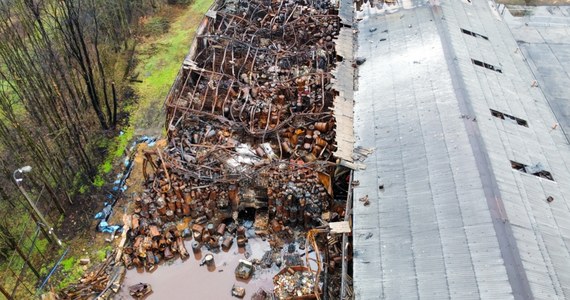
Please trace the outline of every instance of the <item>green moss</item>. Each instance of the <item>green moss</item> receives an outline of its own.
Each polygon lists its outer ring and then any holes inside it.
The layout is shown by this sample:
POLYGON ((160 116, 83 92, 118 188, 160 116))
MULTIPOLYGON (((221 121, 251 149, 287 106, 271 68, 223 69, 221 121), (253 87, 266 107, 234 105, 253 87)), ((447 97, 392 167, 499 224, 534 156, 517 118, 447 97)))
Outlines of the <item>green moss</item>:
POLYGON ((112 158, 116 159, 120 158, 124 155, 125 151, 127 148, 129 143, 132 139, 134 134, 134 127, 130 126, 124 130, 123 134, 117 137, 117 146, 114 153, 114 157, 112 158))
POLYGON ((61 262, 62 270, 62 271, 67 272, 69 272, 75 266, 76 260, 74 257, 71 257, 66 259, 61 262))
POLYGON ((37 239, 35 245, 37 249, 37 250, 43 254, 45 254, 49 244, 49 241, 46 239, 37 239))
POLYGON ((132 139, 134 134, 134 130, 131 125, 124 130, 122 134, 118 136, 109 143, 108 149, 108 153, 104 161, 98 168, 98 173, 93 182, 94 187, 100 187, 104 185, 105 181, 104 179, 105 175, 112 171, 114 162, 123 157, 124 153, 127 148, 129 143, 132 139))
POLYGON ((108 245, 101 249, 96 252, 96 259, 99 261, 104 261, 106 258, 107 252, 111 252, 113 249, 114 248, 110 245, 108 245))
POLYGON ((97 175, 94 181, 93 180, 93 185, 96 187, 101 187, 103 186, 105 182, 103 178, 102 179, 101 175, 97 175))
POLYGON ((61 268, 60 270, 63 275, 63 279, 58 283, 58 289, 63 289, 69 285, 75 283, 80 279, 84 272, 81 266, 78 261, 75 257, 69 257, 61 262, 61 268))
POLYGON ((205 14, 214 1, 211 0, 197 0, 193 3, 192 8, 192 10, 197 13, 201 14, 205 14))
POLYGON ((59 290, 63 289, 72 284, 76 283, 82 276, 84 272, 82 268, 78 265, 77 265, 68 272, 66 272, 65 277, 59 282, 58 287, 59 290))
POLYGON ((109 173, 112 169, 112 162, 110 161, 106 161, 101 165, 100 170, 101 168, 101 172, 105 173, 109 173))
POLYGON ((78 190, 80 194, 82 194, 86 193, 89 189, 90 188, 86 185, 81 185, 78 190))

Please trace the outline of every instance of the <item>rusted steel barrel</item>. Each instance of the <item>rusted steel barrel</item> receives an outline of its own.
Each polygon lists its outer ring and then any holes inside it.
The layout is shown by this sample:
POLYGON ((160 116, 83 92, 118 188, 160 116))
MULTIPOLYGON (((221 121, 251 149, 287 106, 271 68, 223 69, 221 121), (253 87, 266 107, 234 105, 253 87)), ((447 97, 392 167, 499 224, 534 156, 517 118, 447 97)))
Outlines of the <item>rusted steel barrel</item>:
POLYGON ((223 235, 224 233, 226 228, 226 224, 224 223, 220 223, 218 226, 216 231, 218 235, 224 236, 223 235))
POLYGON ((244 226, 239 226, 237 229, 237 236, 240 237, 245 237, 245 232, 246 230, 244 226))
POLYGON ((231 236, 227 236, 222 243, 223 250, 224 249, 226 250, 230 249, 233 243, 233 237, 231 236))
POLYGON ((199 253, 201 250, 201 246, 199 242, 197 241, 192 241, 191 246, 193 253, 199 253))
POLYGON ((215 262, 214 260, 214 256, 210 253, 209 253, 205 255, 204 259, 204 263, 208 266, 214 266, 215 262))
POLYGON ((209 247, 213 249, 214 248, 219 248, 220 245, 218 239, 214 237, 211 237, 208 243, 209 247))
POLYGON ((214 224, 212 223, 208 223, 206 227, 206 230, 207 228, 209 234, 212 235, 214 235, 215 229, 214 224))
POLYGON ((243 247, 245 246, 247 242, 247 238, 243 236, 237 238, 237 243, 239 247, 243 247))

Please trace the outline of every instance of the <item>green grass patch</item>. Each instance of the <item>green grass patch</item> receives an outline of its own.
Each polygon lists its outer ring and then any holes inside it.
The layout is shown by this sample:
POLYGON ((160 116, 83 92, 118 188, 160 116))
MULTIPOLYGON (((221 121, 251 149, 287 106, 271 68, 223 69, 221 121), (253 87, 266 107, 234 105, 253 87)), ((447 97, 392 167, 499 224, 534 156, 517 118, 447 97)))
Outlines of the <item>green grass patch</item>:
POLYGON ((134 133, 134 129, 131 125, 124 130, 122 134, 114 138, 109 144, 109 150, 107 155, 104 161, 98 168, 98 173, 93 182, 94 187, 102 187, 105 183, 104 177, 113 169, 113 164, 121 158, 123 157, 130 141, 132 140, 134 133))
MULTIPOLYGON (((149 38, 138 45, 136 52, 136 61, 139 62, 133 73, 138 75, 142 83, 134 84, 135 93, 139 100, 137 104, 126 109, 130 114, 129 125, 124 129, 124 133, 107 142, 107 154, 104 161, 98 168, 98 173, 92 185, 99 188, 105 184, 105 175, 112 171, 114 164, 124 155, 125 151, 135 134, 135 130, 160 130, 164 121, 164 115, 161 109, 164 101, 188 52, 196 30, 205 13, 212 4, 214 0, 196 0, 193 4, 183 10, 173 11, 177 15, 170 22, 166 32, 149 38)), ((151 27, 161 27, 168 16, 157 16, 150 20, 151 27)), ((87 187, 79 190, 87 191, 87 187)))
POLYGON ((65 288, 71 284, 76 283, 82 276, 84 272, 81 266, 75 258, 71 257, 62 261, 62 268, 61 272, 63 273, 64 277, 59 283, 57 288, 60 290, 65 288))
POLYGON ((67 272, 71 271, 73 267, 74 267, 76 262, 76 258, 72 257, 66 259, 61 262, 62 270, 62 271, 67 272))
POLYGON ((110 245, 108 245, 103 248, 98 250, 96 253, 96 257, 97 261, 104 261, 106 258, 107 252, 111 252, 113 249, 114 248, 110 245))
POLYGON ((206 13, 209 8, 213 3, 213 1, 211 0, 196 0, 192 5, 191 9, 195 12, 202 15, 206 13))
POLYGON ((149 21, 144 25, 143 30, 143 34, 148 35, 158 35, 167 32, 170 26, 168 19, 164 17, 153 17, 149 19, 149 21))
POLYGON ((131 123, 139 129, 157 125, 156 119, 162 123, 164 117, 160 111, 165 98, 174 81, 184 59, 188 52, 196 30, 205 13, 214 1, 210 0, 196 0, 191 6, 186 9, 175 19, 171 23, 168 32, 156 38, 139 45, 137 60, 140 62, 135 71, 143 82, 135 85, 135 90, 139 98, 138 106, 131 116, 131 123))
POLYGON ((37 239, 35 243, 36 250, 45 255, 48 248, 49 242, 47 239, 37 239))

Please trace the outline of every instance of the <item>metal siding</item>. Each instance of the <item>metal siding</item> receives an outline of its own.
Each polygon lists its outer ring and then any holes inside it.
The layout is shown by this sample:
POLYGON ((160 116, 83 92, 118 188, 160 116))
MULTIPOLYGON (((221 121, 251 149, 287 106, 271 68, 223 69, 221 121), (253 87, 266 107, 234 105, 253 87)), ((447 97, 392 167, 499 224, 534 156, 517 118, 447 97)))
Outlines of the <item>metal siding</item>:
MULTIPOLYGON (((570 191, 570 153, 564 133, 549 128, 558 121, 539 89, 530 87, 533 77, 508 28, 491 13, 487 1, 474 1, 473 5, 466 5, 459 1, 439 1, 444 16, 443 27, 453 56, 453 67, 461 77, 462 86, 453 88, 438 29, 434 24, 430 7, 418 7, 388 15, 371 11, 359 24, 360 30, 358 56, 367 57, 367 62, 359 68, 359 90, 355 94, 355 122, 356 144, 377 149, 366 161, 367 169, 354 173, 361 185, 355 189, 355 199, 368 194, 373 200, 369 208, 362 208, 356 203, 354 219, 355 239, 355 255, 355 288, 359 299, 411 299, 415 298, 500 299, 513 297, 511 291, 474 156, 472 140, 466 131, 464 119, 473 120, 481 133, 481 145, 486 153, 504 209, 500 215, 510 226, 533 297, 537 299, 564 298, 570 289, 570 232, 570 211, 566 196, 570 191), (528 164, 540 162, 556 177, 554 182, 512 170, 509 159, 528 164), (528 120, 529 128, 491 117, 489 107, 528 120), (456 93, 465 93, 474 116, 461 115, 456 93), (366 28, 389 29, 384 42, 376 42, 366 28), (471 57, 502 68, 502 73, 472 65, 471 57), (381 284, 370 286, 371 278, 361 278, 356 270, 363 270, 364 274, 372 274, 378 269, 381 284), (460 33, 460 27, 488 36, 489 41, 460 33), (377 191, 378 182, 385 183, 385 191, 377 191), (551 203, 544 201, 550 194, 556 200, 551 203)), ((555 100, 564 95, 556 90, 552 95, 555 100)), ((541 34, 531 34, 528 38, 538 40, 541 34)), ((551 39, 556 40, 562 33, 554 32, 551 39)), ((561 72, 554 62, 547 66, 561 72)))

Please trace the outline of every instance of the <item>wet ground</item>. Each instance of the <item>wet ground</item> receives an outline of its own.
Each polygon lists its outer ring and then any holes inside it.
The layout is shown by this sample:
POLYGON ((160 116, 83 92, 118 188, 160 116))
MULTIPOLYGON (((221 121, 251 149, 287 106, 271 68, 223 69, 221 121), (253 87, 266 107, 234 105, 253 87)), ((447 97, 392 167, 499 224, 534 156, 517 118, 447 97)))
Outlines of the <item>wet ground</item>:
POLYGON ((186 241, 186 246, 191 256, 183 261, 179 259, 161 264, 154 272, 150 273, 141 270, 133 269, 128 271, 116 299, 133 299, 128 292, 128 286, 142 282, 151 284, 154 292, 144 299, 167 299, 171 300, 204 299, 238 299, 231 296, 231 292, 233 284, 246 288, 246 295, 244 299, 249 299, 260 287, 271 292, 273 287, 272 277, 280 270, 274 265, 268 269, 256 268, 251 279, 247 281, 236 279, 234 272, 239 260, 249 258, 250 262, 253 258, 261 259, 264 253, 270 249, 269 244, 258 237, 252 237, 245 248, 238 248, 236 243, 227 251, 222 250, 218 253, 214 253, 215 267, 199 266, 203 256, 210 252, 203 246, 200 254, 192 253, 190 240, 186 241))

